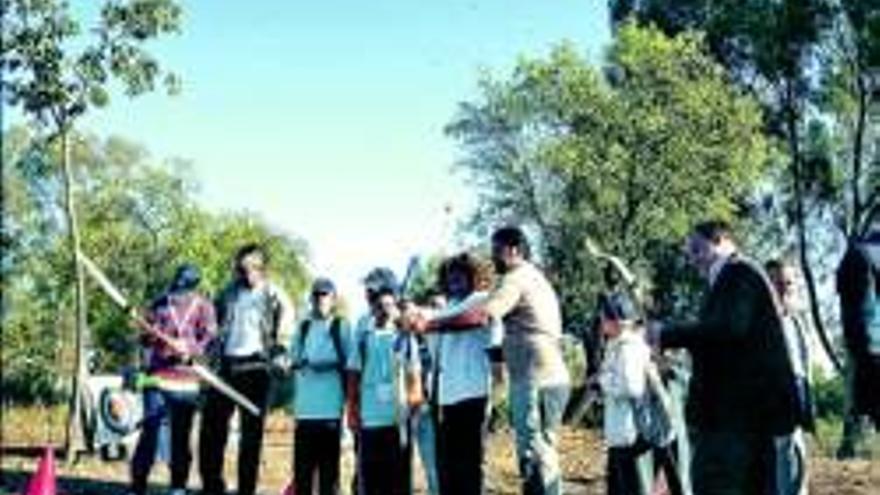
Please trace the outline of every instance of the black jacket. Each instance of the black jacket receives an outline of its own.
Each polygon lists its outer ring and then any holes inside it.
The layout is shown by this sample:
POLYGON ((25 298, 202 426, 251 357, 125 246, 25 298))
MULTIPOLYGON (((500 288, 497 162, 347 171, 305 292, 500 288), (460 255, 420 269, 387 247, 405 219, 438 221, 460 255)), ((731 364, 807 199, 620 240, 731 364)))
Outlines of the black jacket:
POLYGON ((781 318, 775 296, 762 268, 750 260, 735 256, 724 266, 706 295, 696 322, 672 325, 660 334, 663 347, 684 348, 692 353, 693 367, 687 409, 688 422, 699 430, 752 432, 777 435, 791 432, 798 421, 798 406, 794 375, 787 353, 781 318))

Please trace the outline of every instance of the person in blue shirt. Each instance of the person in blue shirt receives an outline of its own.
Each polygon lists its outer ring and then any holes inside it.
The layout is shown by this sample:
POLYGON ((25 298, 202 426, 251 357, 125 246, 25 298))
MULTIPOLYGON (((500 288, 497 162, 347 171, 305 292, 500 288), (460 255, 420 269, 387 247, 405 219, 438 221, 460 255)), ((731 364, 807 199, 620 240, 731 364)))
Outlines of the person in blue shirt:
POLYGON ((311 312, 294 330, 290 347, 294 373, 294 389, 293 410, 296 423, 294 439, 295 456, 294 469, 294 484, 296 493, 313 494, 312 483, 317 472, 320 495, 334 495, 339 493, 339 466, 341 439, 341 423, 345 402, 345 368, 351 352, 352 340, 350 326, 344 318, 335 314, 336 304, 336 287, 330 279, 318 278, 313 283, 311 293, 311 312))
POLYGON ((409 411, 422 401, 419 359, 412 334, 400 332, 397 325, 399 314, 396 290, 391 287, 381 287, 376 292, 374 315, 358 329, 354 347, 348 362, 349 377, 348 382, 349 397, 348 424, 359 433, 359 473, 364 495, 408 495, 410 491, 410 442, 407 422, 409 411))

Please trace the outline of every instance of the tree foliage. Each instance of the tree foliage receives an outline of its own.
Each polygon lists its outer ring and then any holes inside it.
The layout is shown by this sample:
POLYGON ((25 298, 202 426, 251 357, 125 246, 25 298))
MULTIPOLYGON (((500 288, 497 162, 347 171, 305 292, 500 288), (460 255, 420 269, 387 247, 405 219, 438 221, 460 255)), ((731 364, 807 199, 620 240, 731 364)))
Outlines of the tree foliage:
POLYGON ((853 238, 865 232, 873 220, 880 217, 880 139, 877 110, 880 99, 880 0, 845 0, 723 1, 611 0, 614 22, 622 23, 631 18, 657 26, 668 34, 691 28, 704 32, 713 56, 725 66, 733 81, 756 96, 762 103, 767 134, 787 154, 788 173, 772 178, 780 201, 762 202, 776 207, 757 215, 754 230, 762 234, 777 227, 776 214, 783 213, 785 234, 777 252, 796 245, 806 282, 814 324, 832 356, 830 340, 823 328, 834 321, 833 303, 830 311, 822 296, 830 285, 836 263, 841 249, 840 237, 853 238), (770 220, 771 228, 762 222, 770 220))
POLYGON ((102 5, 97 23, 84 31, 83 22, 75 17, 67 2, 54 0, 3 0, 0 5, 3 15, 2 33, 3 43, 0 70, 4 71, 3 92, 12 106, 20 106, 25 113, 36 118, 42 123, 62 128, 70 124, 91 107, 104 107, 110 101, 109 82, 114 78, 121 82, 126 94, 133 96, 152 90, 161 77, 168 90, 175 92, 180 84, 176 75, 163 72, 158 61, 143 45, 146 41, 179 31, 182 15, 181 7, 174 0, 109 0, 102 5))
MULTIPOLYGON (((876 0, 790 0, 774 2, 759 1, 657 0, 610 0, 614 22, 621 23, 633 18, 656 26, 670 35, 685 29, 703 31, 712 54, 728 71, 736 83, 752 92, 763 104, 768 135, 778 137, 797 147, 797 167, 781 178, 780 187, 789 188, 802 187, 808 215, 817 209, 832 208, 833 226, 848 235, 856 235, 864 230, 880 210, 880 181, 877 163, 877 103, 880 98, 880 3, 876 0), (786 119, 793 119, 793 126, 786 128, 786 119), (797 171, 799 184, 792 184, 797 171)), ((796 211, 792 208, 790 216, 795 223, 796 211)), ((789 145, 786 153, 794 154, 789 145)))
MULTIPOLYGON (((129 96, 151 91, 162 72, 158 62, 145 47, 147 42, 178 30, 182 11, 174 0, 107 0, 102 4, 97 22, 84 31, 82 21, 75 16, 68 2, 61 0, 0 0, 2 19, 0 47, 0 88, 5 104, 19 108, 28 120, 41 126, 45 139, 61 147, 57 169, 63 180, 65 225, 70 246, 68 264, 73 273, 74 311, 74 361, 69 411, 64 441, 67 461, 74 462, 76 450, 82 446, 81 408, 82 384, 88 372, 85 365, 84 344, 89 337, 86 326, 87 316, 84 273, 74 254, 82 248, 70 160, 70 135, 77 121, 91 107, 102 107, 108 103, 110 81, 117 80, 129 96)), ((170 92, 177 88, 177 78, 169 73, 164 78, 170 92)))
MULTIPOLYGON (((309 278, 304 263, 305 244, 296 237, 273 229, 253 213, 209 213, 194 200, 198 185, 184 162, 175 160, 157 164, 144 148, 116 136, 105 139, 76 134, 73 139, 72 167, 82 190, 81 210, 82 248, 135 303, 145 305, 165 289, 177 265, 185 261, 195 262, 202 271, 202 289, 210 294, 218 291, 231 275, 232 257, 239 246, 247 242, 260 242, 268 247, 275 276, 292 295, 302 294, 309 278)), ((3 253, 2 259, 4 388, 24 400, 56 389, 57 368, 73 359, 68 345, 64 353, 59 343, 70 342, 70 308, 73 302, 68 288, 72 275, 65 264, 71 253, 58 224, 63 221, 59 180, 51 169, 58 149, 48 148, 24 127, 14 127, 5 134, 3 184, 6 201, 2 227, 3 253)), ((108 371, 133 361, 136 345, 125 315, 97 289, 90 299, 88 319, 92 334, 91 350, 95 352, 94 366, 108 371)))
POLYGON ((562 295, 568 321, 582 317, 600 284, 598 268, 582 248, 586 236, 641 268, 646 275, 655 275, 671 261, 680 239, 694 219, 709 215, 736 220, 740 210, 740 200, 750 191, 750 184, 764 173, 770 153, 762 132, 761 112, 754 100, 742 95, 727 80, 723 67, 712 61, 701 37, 689 32, 670 38, 655 29, 628 24, 619 29, 603 70, 593 67, 569 45, 559 46, 545 59, 523 58, 508 77, 484 77, 480 83, 480 99, 462 104, 446 131, 460 142, 464 152, 458 166, 468 172, 482 197, 475 225, 486 227, 507 221, 532 227, 540 240, 540 252, 562 295))

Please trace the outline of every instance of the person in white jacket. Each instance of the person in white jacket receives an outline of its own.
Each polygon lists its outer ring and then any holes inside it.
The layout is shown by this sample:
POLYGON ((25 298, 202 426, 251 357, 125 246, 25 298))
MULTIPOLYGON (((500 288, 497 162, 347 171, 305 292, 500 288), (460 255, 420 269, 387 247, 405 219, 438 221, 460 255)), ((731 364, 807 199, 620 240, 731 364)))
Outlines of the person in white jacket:
POLYGON ((632 305, 624 298, 614 298, 605 302, 600 309, 601 332, 607 340, 604 358, 599 371, 599 382, 605 397, 603 425, 605 440, 608 446, 607 480, 607 494, 612 495, 637 495, 643 492, 639 477, 637 461, 639 456, 647 450, 647 445, 640 439, 634 417, 633 401, 645 394, 647 370, 650 363, 651 350, 635 325, 632 305))
POLYGON ((636 404, 646 407, 646 399, 660 409, 648 409, 656 424, 665 424, 671 429, 671 407, 669 397, 652 357, 651 350, 644 336, 635 307, 624 293, 611 293, 600 299, 600 330, 607 341, 603 361, 599 371, 599 383, 605 396, 604 417, 604 434, 608 445, 607 494, 612 495, 636 495, 655 491, 661 472, 663 482, 659 486, 671 495, 684 495, 685 489, 679 474, 675 430, 658 430, 656 425, 647 432, 640 431, 636 417, 636 404), (644 453, 649 453, 654 469, 640 462, 644 453), (663 438, 656 438, 659 433, 663 438))

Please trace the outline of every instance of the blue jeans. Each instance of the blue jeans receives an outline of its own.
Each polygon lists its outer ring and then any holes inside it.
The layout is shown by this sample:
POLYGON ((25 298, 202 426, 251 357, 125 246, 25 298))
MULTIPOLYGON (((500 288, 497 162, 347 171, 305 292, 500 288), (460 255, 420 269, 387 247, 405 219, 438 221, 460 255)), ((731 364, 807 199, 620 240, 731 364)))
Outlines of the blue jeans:
POLYGON ((568 400, 570 390, 568 385, 537 387, 531 383, 510 381, 510 400, 511 418, 515 432, 517 454, 524 495, 562 495, 562 480, 557 449, 557 430, 561 423, 564 410, 568 400))
POLYGON ((434 420, 431 406, 424 405, 415 413, 414 423, 415 431, 413 436, 418 449, 418 453, 425 476, 429 495, 438 495, 439 491, 438 482, 438 477, 436 465, 436 445, 434 420))
POLYGON ((776 475, 775 479, 776 495, 803 495, 807 493, 807 462, 808 458, 802 429, 798 428, 789 435, 779 436, 774 439, 776 475))
POLYGON ((171 452, 169 466, 171 473, 171 488, 185 488, 188 478, 192 458, 189 442, 196 405, 197 394, 193 393, 163 391, 156 389, 147 389, 144 393, 144 416, 141 433, 131 464, 131 490, 136 494, 146 493, 148 476, 160 447, 160 431, 166 414, 170 420, 171 452))

